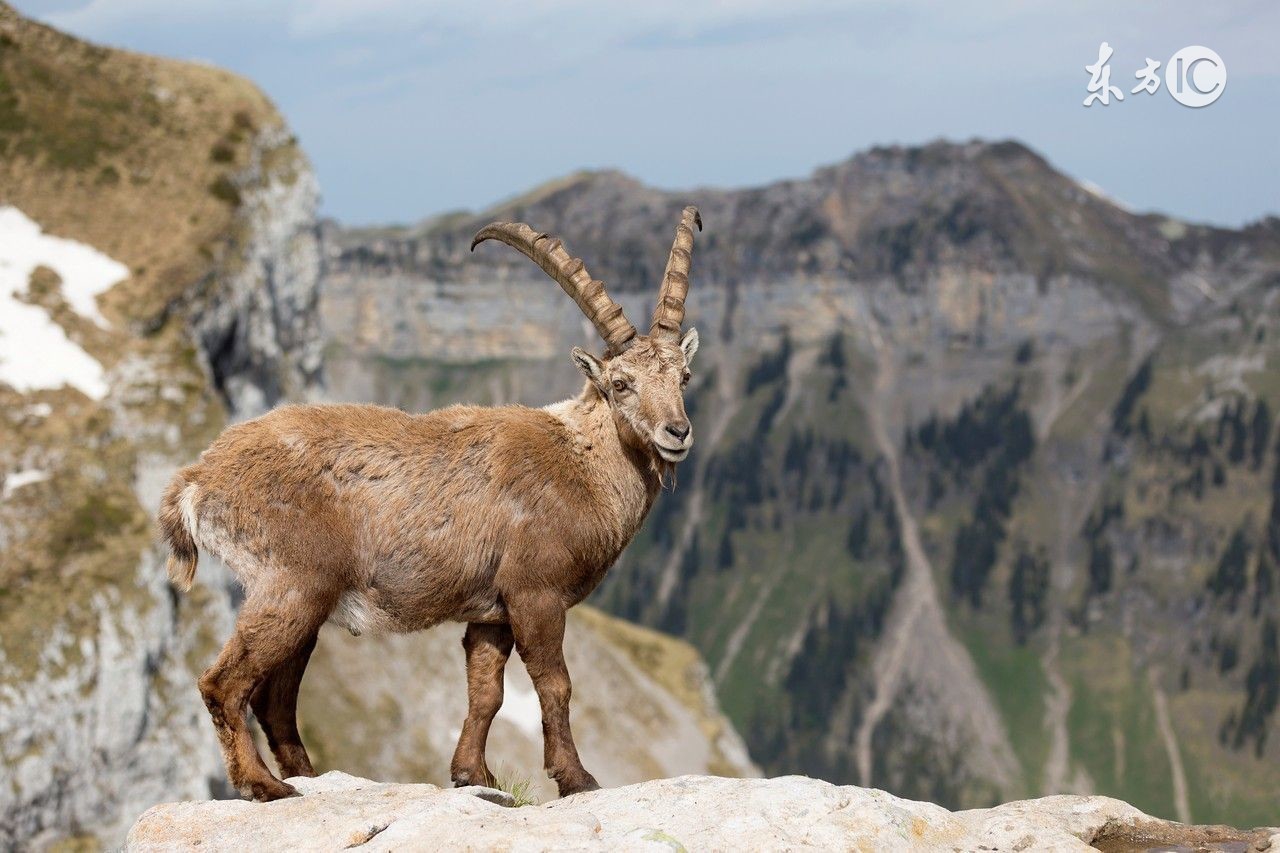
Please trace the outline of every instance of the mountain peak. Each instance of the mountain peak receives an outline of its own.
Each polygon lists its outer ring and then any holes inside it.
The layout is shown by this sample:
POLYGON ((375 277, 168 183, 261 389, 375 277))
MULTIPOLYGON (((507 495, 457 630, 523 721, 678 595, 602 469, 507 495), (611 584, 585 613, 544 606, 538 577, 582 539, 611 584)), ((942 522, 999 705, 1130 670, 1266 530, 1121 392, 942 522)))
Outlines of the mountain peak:
MULTIPOLYGON (((814 171, 810 177, 739 189, 660 190, 615 169, 578 171, 544 183, 476 214, 458 213, 434 218, 416 228, 380 231, 393 255, 418 257, 442 275, 441 263, 452 264, 477 228, 494 219, 517 220, 563 235, 599 275, 620 291, 643 288, 659 278, 677 212, 689 202, 700 206, 708 230, 699 239, 698 274, 705 287, 740 277, 744 268, 775 280, 796 275, 894 279, 915 288, 943 269, 984 274, 1027 274, 1043 284, 1060 276, 1080 275, 1096 279, 1152 318, 1162 322, 1173 309, 1167 283, 1204 251, 1218 259, 1238 250, 1253 256, 1269 251, 1271 229, 1265 225, 1244 231, 1195 229, 1160 216, 1134 214, 1089 186, 1058 171, 1039 153, 1014 139, 956 141, 940 139, 919 146, 880 145, 814 171), (402 242, 429 240, 448 251, 428 250, 424 256, 402 242)), ((358 260, 384 263, 383 251, 366 243, 358 260)), ((486 263, 513 264, 518 260, 492 252, 480 253, 486 263)))
POLYGON ((563 176, 551 179, 515 196, 502 200, 483 211, 480 217, 503 218, 509 211, 533 207, 549 203, 554 204, 556 199, 569 195, 597 192, 632 192, 644 189, 645 185, 637 179, 618 169, 578 170, 563 176))

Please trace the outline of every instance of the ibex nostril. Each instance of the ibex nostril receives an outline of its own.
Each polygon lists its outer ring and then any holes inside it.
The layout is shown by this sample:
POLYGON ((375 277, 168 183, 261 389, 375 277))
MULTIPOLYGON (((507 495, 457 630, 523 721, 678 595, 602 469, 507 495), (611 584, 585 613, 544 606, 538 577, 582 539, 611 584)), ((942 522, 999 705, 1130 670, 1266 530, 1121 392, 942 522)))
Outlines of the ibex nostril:
POLYGON ((689 422, 685 421, 677 423, 669 423, 665 426, 665 430, 670 434, 682 442, 689 435, 691 428, 689 422))

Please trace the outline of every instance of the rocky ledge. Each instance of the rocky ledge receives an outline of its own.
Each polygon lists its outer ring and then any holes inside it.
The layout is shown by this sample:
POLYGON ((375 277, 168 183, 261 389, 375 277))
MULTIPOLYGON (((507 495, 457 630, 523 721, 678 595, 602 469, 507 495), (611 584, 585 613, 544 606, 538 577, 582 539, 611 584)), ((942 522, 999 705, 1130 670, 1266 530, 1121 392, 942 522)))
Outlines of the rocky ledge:
POLYGON ((841 850, 1056 851, 1099 849, 1106 851, 1187 850, 1280 851, 1280 830, 1183 825, 1154 818, 1121 801, 1099 796, 1054 796, 1005 804, 994 808, 952 812, 933 804, 905 800, 879 790, 838 786, 812 778, 738 779, 687 775, 583 794, 537 806, 515 807, 511 795, 488 788, 443 789, 429 784, 384 784, 332 771, 315 779, 291 779, 303 796, 264 805, 238 801, 183 802, 158 805, 144 813, 128 835, 127 851, 343 850, 687 850, 812 849, 841 850))

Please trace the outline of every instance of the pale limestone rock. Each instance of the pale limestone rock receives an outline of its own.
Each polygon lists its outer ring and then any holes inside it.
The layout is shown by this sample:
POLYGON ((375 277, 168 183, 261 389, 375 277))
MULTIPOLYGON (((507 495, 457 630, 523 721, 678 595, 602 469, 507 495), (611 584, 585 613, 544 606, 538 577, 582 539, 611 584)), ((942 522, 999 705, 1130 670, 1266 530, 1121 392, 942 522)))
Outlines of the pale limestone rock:
POLYGON ((443 789, 428 784, 384 785, 333 771, 315 779, 291 779, 304 796, 263 805, 240 801, 190 802, 159 805, 146 812, 128 834, 129 853, 198 849, 209 852, 254 849, 325 851, 356 847, 368 851, 505 850, 633 850, 638 851, 800 849, 845 850, 1003 850, 1070 851, 1091 849, 1090 841, 1108 839, 1136 850, 1163 845, 1237 842, 1237 849, 1263 849, 1280 842, 1275 830, 1243 832, 1217 827, 1188 827, 1151 818, 1126 803, 1105 797, 1056 796, 955 813, 933 804, 904 800, 879 790, 837 786, 803 776, 751 780, 689 775, 578 795, 538 806, 512 808, 503 794, 479 788, 443 789))

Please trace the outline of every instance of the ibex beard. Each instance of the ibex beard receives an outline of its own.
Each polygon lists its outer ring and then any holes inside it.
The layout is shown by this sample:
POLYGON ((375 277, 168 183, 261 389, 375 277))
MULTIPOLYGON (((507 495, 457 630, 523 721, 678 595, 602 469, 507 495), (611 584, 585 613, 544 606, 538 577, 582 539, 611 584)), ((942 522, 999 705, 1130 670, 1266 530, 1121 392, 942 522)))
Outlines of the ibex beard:
POLYGON ((194 464, 177 473, 163 499, 158 520, 171 552, 167 569, 175 586, 191 588, 200 547, 222 559, 242 583, 245 595, 233 635, 198 684, 222 747, 229 780, 243 796, 263 802, 297 794, 296 788, 272 776, 254 745, 245 714, 252 707, 284 778, 315 775, 295 718, 299 686, 322 624, 329 621, 352 631, 418 631, 445 621, 463 621, 469 708, 451 764, 451 779, 458 785, 494 783, 484 757, 488 730, 503 701, 503 671, 513 647, 519 652, 538 694, 543 722, 545 767, 563 796, 599 787, 579 759, 569 725, 570 681, 562 650, 566 612, 594 589, 638 530, 662 486, 663 475, 687 456, 694 438, 682 401, 698 339, 696 329, 681 333, 697 210, 689 206, 681 215, 648 335, 640 335, 605 290, 557 240, 519 223, 494 223, 479 231, 471 247, 490 239, 506 243, 534 261, 572 297, 607 344, 602 358, 575 347, 571 358, 587 379, 579 397, 542 408, 456 406, 418 416, 370 405, 287 406, 225 430, 194 464))

